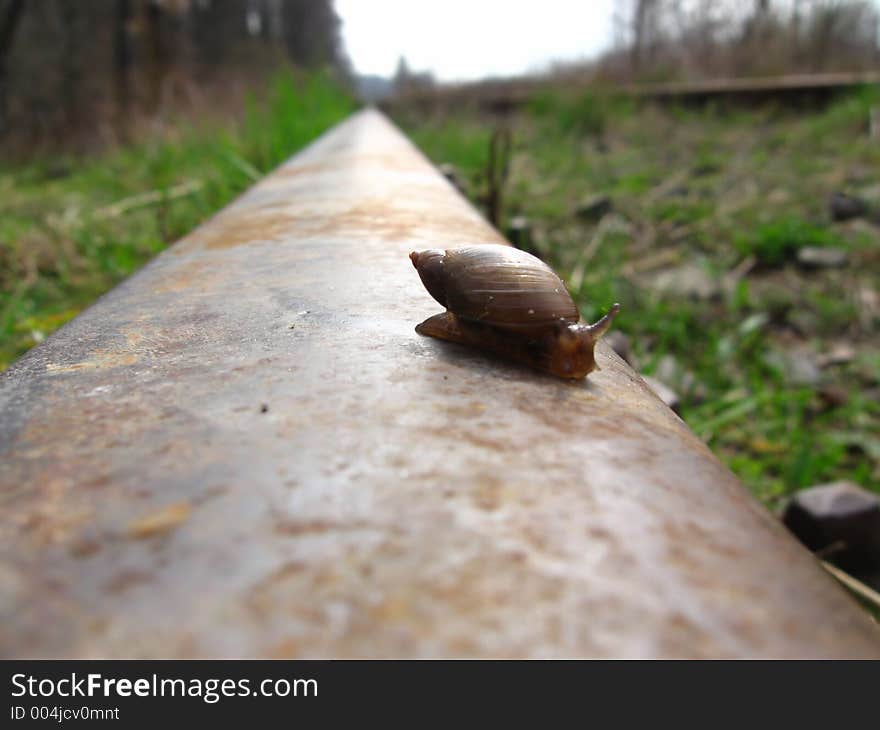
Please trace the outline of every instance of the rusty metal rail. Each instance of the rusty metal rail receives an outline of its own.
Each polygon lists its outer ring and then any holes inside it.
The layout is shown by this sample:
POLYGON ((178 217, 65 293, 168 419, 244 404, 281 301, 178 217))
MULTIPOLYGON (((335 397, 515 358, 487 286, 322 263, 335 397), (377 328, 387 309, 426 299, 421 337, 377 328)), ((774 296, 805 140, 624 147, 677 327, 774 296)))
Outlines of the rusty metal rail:
POLYGON ((389 112, 409 108, 442 109, 465 105, 503 113, 511 112, 529 103, 537 93, 551 91, 566 93, 593 91, 661 102, 701 103, 712 100, 757 103, 770 101, 794 104, 824 102, 838 94, 861 87, 880 84, 880 72, 843 72, 819 74, 799 74, 765 77, 745 77, 662 83, 632 83, 596 86, 591 79, 575 75, 559 78, 528 77, 472 82, 412 91, 391 97, 382 103, 389 112))
POLYGON ((5 656, 729 656, 880 657, 878 628, 621 360, 603 345, 597 350, 602 370, 580 384, 567 383, 413 333, 414 325, 438 309, 419 281, 407 255, 414 248, 499 240, 498 236, 380 114, 365 110, 338 126, 74 320, 4 373, 0 390, 0 648, 5 656))

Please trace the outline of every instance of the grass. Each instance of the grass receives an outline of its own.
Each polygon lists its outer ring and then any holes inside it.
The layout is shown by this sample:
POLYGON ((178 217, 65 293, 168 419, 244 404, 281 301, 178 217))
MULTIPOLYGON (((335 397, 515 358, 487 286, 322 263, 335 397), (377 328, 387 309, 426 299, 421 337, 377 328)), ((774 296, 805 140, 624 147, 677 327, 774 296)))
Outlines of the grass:
POLYGON ((632 102, 625 97, 611 94, 600 88, 567 93, 556 90, 540 91, 534 94, 528 105, 529 113, 534 117, 553 120, 553 125, 564 135, 602 135, 613 120, 632 110, 632 102))
MULTIPOLYGON (((880 207, 880 146, 865 135, 868 110, 880 103, 875 92, 861 91, 821 111, 794 114, 782 111, 635 107, 600 94, 539 97, 513 120, 514 149, 506 196, 505 218, 525 214, 533 223, 536 247, 567 280, 586 319, 595 319, 615 300, 625 306, 615 326, 631 338, 635 366, 679 391, 683 418, 768 506, 776 507, 786 495, 812 484, 847 478, 880 492, 880 359, 878 297, 880 228, 866 221, 832 224, 825 207, 832 191, 875 196, 880 207), (803 272, 792 263, 793 252, 805 245, 843 247, 851 256, 848 268, 803 272), (714 290, 699 297, 657 287, 657 275, 686 265, 699 272, 714 290), (613 208, 599 220, 577 215, 578 205, 598 195, 610 196, 613 208), (817 366, 807 383, 798 368, 846 345, 853 355, 817 366)), ((0 167, 0 368, 4 367, 170 243, 194 228, 262 175, 355 108, 347 94, 321 75, 298 79, 282 73, 263 96, 250 100, 237 124, 174 125, 155 138, 87 160, 44 159, 25 166, 0 167)), ((491 121, 470 112, 437 117, 400 119, 407 133, 434 161, 456 164, 476 203, 485 191, 491 121)))
MULTIPOLYGON (((605 96, 539 96, 513 119, 514 149, 505 215, 527 215, 533 226, 536 249, 564 276, 586 319, 595 319, 613 300, 624 306, 615 326, 629 336, 637 368, 664 381, 680 393, 682 417, 768 506, 776 509, 786 496, 807 486, 846 478, 880 493, 880 291, 880 227, 865 220, 833 224, 826 205, 835 190, 874 198, 875 210, 880 211, 880 146, 866 134, 869 109, 880 104, 877 91, 863 90, 819 111, 793 113, 780 109, 675 108, 612 103, 605 96), (803 246, 828 246, 845 249, 851 259, 845 269, 800 270, 792 259, 803 246), (657 287, 658 274, 686 267, 700 271, 711 290, 702 296, 657 287), (599 195, 610 196, 613 209, 598 221, 576 216, 577 204, 599 195), (825 357, 837 348, 851 349, 851 355, 837 360, 825 357)), ((435 162, 456 164, 477 203, 484 191, 485 151, 494 121, 469 113, 454 112, 438 119, 404 115, 398 120, 435 162)))
POLYGON ((196 126, 180 121, 153 138, 88 159, 41 159, 24 166, 0 166, 0 370, 172 242, 186 234, 264 174, 356 108, 352 97, 322 73, 304 77, 281 71, 264 94, 249 99, 242 119, 234 124, 206 123, 196 126))
POLYGON ((779 266, 792 259, 800 248, 807 247, 837 246, 846 245, 846 241, 840 234, 824 225, 820 225, 792 216, 785 216, 757 225, 753 230, 738 232, 734 238, 734 245, 741 254, 754 256, 763 264, 769 266, 779 266))

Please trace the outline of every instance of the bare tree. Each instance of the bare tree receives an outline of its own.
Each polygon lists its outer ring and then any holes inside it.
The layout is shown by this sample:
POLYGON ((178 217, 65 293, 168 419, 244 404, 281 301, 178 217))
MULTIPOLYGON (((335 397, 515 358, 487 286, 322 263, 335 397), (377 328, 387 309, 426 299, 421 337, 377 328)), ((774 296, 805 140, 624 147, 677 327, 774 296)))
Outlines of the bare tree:
POLYGON ((114 35, 114 78, 115 100, 115 124, 118 136, 123 140, 127 138, 128 130, 128 118, 131 107, 131 85, 132 45, 130 35, 131 9, 131 0, 115 0, 114 35))
POLYGON ((187 108, 206 90, 228 88, 231 80, 241 87, 270 75, 285 60, 304 67, 330 66, 344 71, 344 56, 340 47, 339 21, 329 0, 82 0, 0 0, 0 134, 11 140, 13 130, 22 142, 78 143, 104 135, 111 119, 118 139, 125 139, 134 116, 159 114, 172 107, 187 108), (247 18, 256 16, 258 30, 248 33, 247 18))
POLYGON ((61 99, 64 110, 66 127, 71 130, 78 129, 81 109, 78 97, 81 90, 81 79, 82 73, 80 45, 83 35, 79 26, 79 14, 80 4, 61 0, 57 0, 58 10, 57 16, 60 20, 63 52, 60 59, 61 99))
POLYGON ((632 22, 632 36, 631 63, 633 71, 637 73, 641 70, 645 57, 646 46, 648 41, 647 37, 650 30, 650 23, 658 5, 657 0, 635 0, 632 22))
POLYGON ((615 19, 626 18, 627 45, 609 54, 609 61, 619 68, 624 52, 628 60, 628 76, 644 79, 648 77, 689 79, 728 76, 863 70, 877 68, 880 51, 878 36, 880 13, 876 0, 789 0, 785 3, 766 0, 743 2, 708 0, 618 0, 615 19))
POLYGON ((24 0, 10 0, 6 5, 0 16, 0 137, 5 134, 8 124, 8 60, 10 52, 24 9, 24 0))

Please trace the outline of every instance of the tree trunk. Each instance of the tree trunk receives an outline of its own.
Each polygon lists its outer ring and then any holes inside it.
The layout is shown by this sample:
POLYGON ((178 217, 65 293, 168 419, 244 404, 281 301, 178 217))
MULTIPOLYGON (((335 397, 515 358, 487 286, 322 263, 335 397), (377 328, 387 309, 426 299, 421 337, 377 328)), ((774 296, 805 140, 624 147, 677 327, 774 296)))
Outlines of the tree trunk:
POLYGON ((65 117, 64 122, 68 130, 74 132, 78 129, 81 116, 80 100, 81 96, 80 92, 81 78, 80 69, 78 25, 78 4, 64 0, 59 0, 58 4, 62 27, 64 55, 62 61, 61 77, 62 81, 61 96, 65 117))
POLYGON ((16 31, 19 26, 24 7, 24 0, 11 0, 7 5, 0 23, 0 137, 4 136, 7 131, 8 123, 8 60, 16 31))
POLYGON ((146 10, 146 39, 149 57, 148 72, 148 109, 150 113, 156 113, 160 105, 162 86, 166 70, 162 34, 162 8, 158 0, 148 0, 146 10))
POLYGON ((130 32, 131 8, 130 0, 116 0, 116 7, 114 37, 114 67, 116 127, 118 136, 122 141, 126 141, 128 137, 128 121, 131 103, 131 74, 132 56, 130 32))
POLYGON ((636 0, 635 9, 633 19, 633 38, 631 62, 633 72, 638 73, 643 65, 646 40, 648 33, 648 22, 655 0, 636 0))

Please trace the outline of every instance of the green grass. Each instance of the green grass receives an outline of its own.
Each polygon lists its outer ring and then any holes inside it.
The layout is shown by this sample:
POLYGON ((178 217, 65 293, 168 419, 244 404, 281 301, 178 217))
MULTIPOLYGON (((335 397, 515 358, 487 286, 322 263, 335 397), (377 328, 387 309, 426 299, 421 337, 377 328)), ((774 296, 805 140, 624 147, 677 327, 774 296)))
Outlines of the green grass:
POLYGON ((234 124, 207 123, 197 126, 181 121, 154 138, 89 159, 41 159, 24 166, 0 168, 0 370, 172 242, 180 238, 285 159, 356 108, 351 96, 323 74, 300 77, 283 71, 274 78, 267 92, 249 99, 242 119, 234 124), (138 196, 154 193, 156 198, 140 202, 138 196))
POLYGON ((605 133, 609 124, 616 118, 632 110, 632 102, 628 98, 610 93, 602 89, 589 89, 581 92, 540 91, 534 94, 527 107, 531 116, 553 127, 563 135, 573 134, 599 136, 605 133))
MULTIPOLYGON (((513 120, 514 151, 505 214, 529 216, 539 250, 569 284, 585 318, 594 319, 614 300, 624 305, 616 326, 630 337, 637 367, 666 381, 682 396, 682 417, 769 507, 777 507, 783 498, 802 487, 847 478, 880 493, 880 323, 874 302, 880 279, 880 227, 867 222, 832 224, 826 202, 834 190, 857 194, 880 186, 880 147, 866 135, 869 109, 880 104, 877 92, 866 89, 821 110, 795 113, 779 109, 676 108, 607 103, 597 97, 540 95, 513 120), (693 263, 718 285, 716 295, 700 301, 652 286, 657 271, 693 263), (833 246, 847 249, 852 260, 846 269, 801 271, 791 259, 802 246, 833 246), (816 359, 843 342, 856 350, 853 360, 821 367, 816 382, 800 383, 791 364, 804 352, 816 359), (600 223, 574 215, 578 203, 600 194, 611 196, 614 210, 600 223)), ((483 164, 493 121, 470 112, 433 119, 404 118, 399 121, 436 163, 455 163, 473 178, 471 193, 477 205, 483 189, 471 173, 483 164)))
MULTIPOLYGON (((855 194, 880 186, 880 147, 865 134, 868 110, 880 102, 875 92, 862 91, 818 112, 635 107, 600 94, 539 97, 513 121, 514 147, 504 215, 525 214, 532 220, 539 249, 569 283, 585 318, 595 319, 615 300, 624 305, 616 326, 630 336, 638 369, 666 380, 682 397, 683 418, 768 506, 803 486, 846 478, 880 492, 880 323, 871 303, 880 279, 879 227, 829 222, 827 196, 836 189, 855 194), (719 286, 716 296, 698 301, 651 285, 658 270, 693 263, 719 286), (792 378, 785 361, 795 347, 818 357, 842 342, 856 349, 852 360, 822 368, 818 382, 806 386, 792 378), (845 247, 852 258, 847 269, 806 272, 792 264, 793 252, 803 245, 845 247), (614 210, 599 223, 576 216, 577 205, 597 195, 610 195, 614 210), (728 277, 752 256, 757 264, 734 281, 728 277)), ((351 98, 324 77, 297 78, 281 74, 264 96, 250 100, 236 125, 175 125, 158 137, 87 160, 46 159, 24 166, 0 168, 0 368, 6 365, 169 244, 185 234, 272 168, 355 108, 351 98), (138 204, 138 196, 155 191, 158 198, 138 204)), ((483 194, 492 121, 470 113, 400 120, 415 142, 436 162, 457 164, 477 204, 483 194)))
POLYGON ((411 139, 421 149, 428 152, 432 159, 441 161, 454 160, 459 171, 469 185, 476 189, 484 184, 489 156, 489 146, 492 129, 484 125, 466 120, 448 120, 441 118, 413 128, 411 139))
POLYGON ((791 216, 785 216, 755 226, 753 230, 738 232, 734 239, 734 245, 739 252, 744 255, 752 254, 762 263, 769 266, 779 266, 790 260, 801 247, 846 246, 846 242, 841 235, 823 225, 819 225, 791 216))

